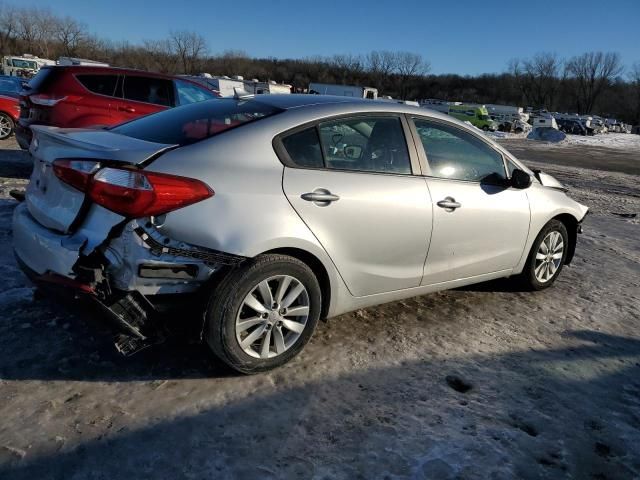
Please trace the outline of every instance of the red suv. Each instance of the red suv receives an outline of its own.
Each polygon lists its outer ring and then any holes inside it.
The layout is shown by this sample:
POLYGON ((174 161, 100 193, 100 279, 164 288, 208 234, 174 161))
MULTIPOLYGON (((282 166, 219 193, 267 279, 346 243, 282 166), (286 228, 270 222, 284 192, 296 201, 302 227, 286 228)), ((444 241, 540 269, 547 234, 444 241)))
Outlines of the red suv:
POLYGON ((83 127, 118 124, 138 117, 179 105, 217 98, 213 92, 187 79, 140 71, 116 68, 80 66, 50 66, 42 68, 34 78, 25 86, 20 99, 20 117, 15 129, 16 138, 21 148, 28 149, 31 139, 30 125, 41 124, 62 127, 83 127))

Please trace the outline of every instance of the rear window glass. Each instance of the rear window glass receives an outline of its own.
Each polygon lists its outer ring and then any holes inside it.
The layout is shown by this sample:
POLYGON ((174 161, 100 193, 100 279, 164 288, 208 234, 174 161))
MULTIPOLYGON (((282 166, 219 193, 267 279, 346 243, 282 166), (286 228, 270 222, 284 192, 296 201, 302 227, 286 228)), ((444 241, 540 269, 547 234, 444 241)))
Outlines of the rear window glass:
POLYGON ((103 95, 114 96, 118 77, 115 75, 95 75, 90 74, 86 75, 77 75, 76 77, 81 84, 91 92, 103 95))
POLYGON ((279 113, 281 109, 254 101, 230 99, 217 99, 208 101, 199 102, 175 108, 140 118, 112 128, 113 132, 147 141, 158 143, 184 145, 208 138, 229 129, 279 113))
POLYGON ((47 83, 52 82, 56 74, 54 69, 50 67, 44 67, 29 81, 27 85, 28 89, 35 91, 41 90, 45 88, 47 83))

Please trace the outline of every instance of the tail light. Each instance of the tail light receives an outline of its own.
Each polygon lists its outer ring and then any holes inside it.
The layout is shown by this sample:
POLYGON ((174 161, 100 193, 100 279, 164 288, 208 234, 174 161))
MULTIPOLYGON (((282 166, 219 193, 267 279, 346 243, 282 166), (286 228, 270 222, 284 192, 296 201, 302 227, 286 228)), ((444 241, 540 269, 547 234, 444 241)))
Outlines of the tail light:
MULTIPOLYGON (((92 174, 99 168, 99 163, 96 161, 69 159, 60 159, 53 162, 53 171, 58 178, 64 182, 81 191, 86 191, 91 179, 92 174)), ((36 141, 34 137, 34 142, 36 141)))
POLYGON ((33 95, 29 95, 28 97, 32 103, 37 105, 44 106, 52 107, 63 101, 78 101, 83 97, 75 96, 62 96, 58 95, 36 94, 33 95))
POLYGON ((185 177, 161 173, 129 169, 108 167, 100 169, 98 162, 87 160, 55 160, 53 164, 54 174, 64 182, 85 193, 96 203, 110 210, 127 217, 136 218, 164 214, 206 199, 214 195, 213 189, 199 180, 185 177))

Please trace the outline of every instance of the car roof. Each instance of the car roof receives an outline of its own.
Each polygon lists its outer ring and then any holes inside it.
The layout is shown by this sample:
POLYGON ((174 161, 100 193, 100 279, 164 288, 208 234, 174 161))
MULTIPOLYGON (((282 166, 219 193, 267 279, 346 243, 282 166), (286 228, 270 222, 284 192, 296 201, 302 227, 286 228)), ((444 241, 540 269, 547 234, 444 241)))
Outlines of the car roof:
POLYGON ((386 101, 381 101, 341 96, 306 94, 265 94, 252 96, 251 100, 284 110, 291 111, 297 110, 311 111, 319 109, 326 111, 330 109, 332 115, 343 113, 370 112, 404 113, 418 115, 427 115, 431 117, 445 119, 456 122, 457 120, 445 114, 433 110, 406 104, 386 101))
POLYGON ((132 69, 117 67, 94 66, 90 65, 48 65, 41 68, 44 69, 51 69, 69 71, 75 73, 98 73, 131 74, 142 75, 150 77, 173 79, 176 78, 181 78, 176 76, 147 71, 136 69, 132 69))

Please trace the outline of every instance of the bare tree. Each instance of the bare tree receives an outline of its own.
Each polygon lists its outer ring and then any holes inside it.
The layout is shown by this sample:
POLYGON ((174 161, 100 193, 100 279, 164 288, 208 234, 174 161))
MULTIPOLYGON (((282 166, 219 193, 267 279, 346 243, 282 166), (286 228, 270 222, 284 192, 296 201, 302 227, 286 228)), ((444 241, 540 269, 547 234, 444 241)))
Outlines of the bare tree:
POLYGON ((17 11, 13 6, 2 3, 0 5, 0 52, 4 54, 10 53, 11 46, 14 42, 14 38, 18 27, 17 11))
POLYGON ((367 71, 372 78, 375 87, 382 91, 388 83, 391 75, 395 70, 397 66, 397 58, 395 52, 387 51, 372 51, 367 55, 366 60, 367 71))
POLYGON ((420 54, 408 52, 396 52, 395 69, 398 87, 397 86, 398 93, 402 99, 406 99, 410 90, 414 85, 416 78, 420 77, 426 74, 430 68, 429 63, 424 61, 420 54))
POLYGON ((547 52, 536 53, 532 58, 523 60, 513 59, 509 62, 509 67, 510 72, 515 78, 519 88, 527 102, 537 107, 543 107, 549 109, 553 108, 556 94, 560 83, 560 74, 563 62, 555 53, 547 52))
POLYGON ((619 53, 588 52, 570 59, 566 65, 566 70, 570 78, 574 80, 576 84, 575 96, 576 102, 576 106, 581 113, 591 113, 594 108, 596 100, 611 83, 614 79, 622 73, 623 69, 619 53))
POLYGON ((53 29, 54 38, 58 41, 65 56, 72 57, 78 55, 78 49, 82 41, 88 36, 86 25, 83 24, 70 17, 64 17, 66 18, 61 18, 54 22, 53 29))
POLYGON ((361 55, 345 54, 336 54, 331 57, 328 63, 341 74, 341 83, 346 83, 350 77, 352 80, 354 77, 358 77, 364 70, 364 61, 361 55))
POLYGON ((635 100, 631 103, 634 105, 633 118, 633 123, 636 125, 640 125, 640 62, 635 62, 631 67, 628 73, 628 77, 632 88, 632 95, 635 100))
POLYGON ((183 73, 188 74, 193 74, 197 73, 197 69, 202 56, 206 53, 207 48, 205 38, 195 32, 183 31, 171 32, 170 41, 174 52, 180 61, 183 73))
POLYGON ((174 73, 176 70, 177 58, 174 52, 172 42, 167 39, 163 40, 145 40, 142 45, 147 52, 151 64, 146 68, 155 69, 163 73, 174 73))

